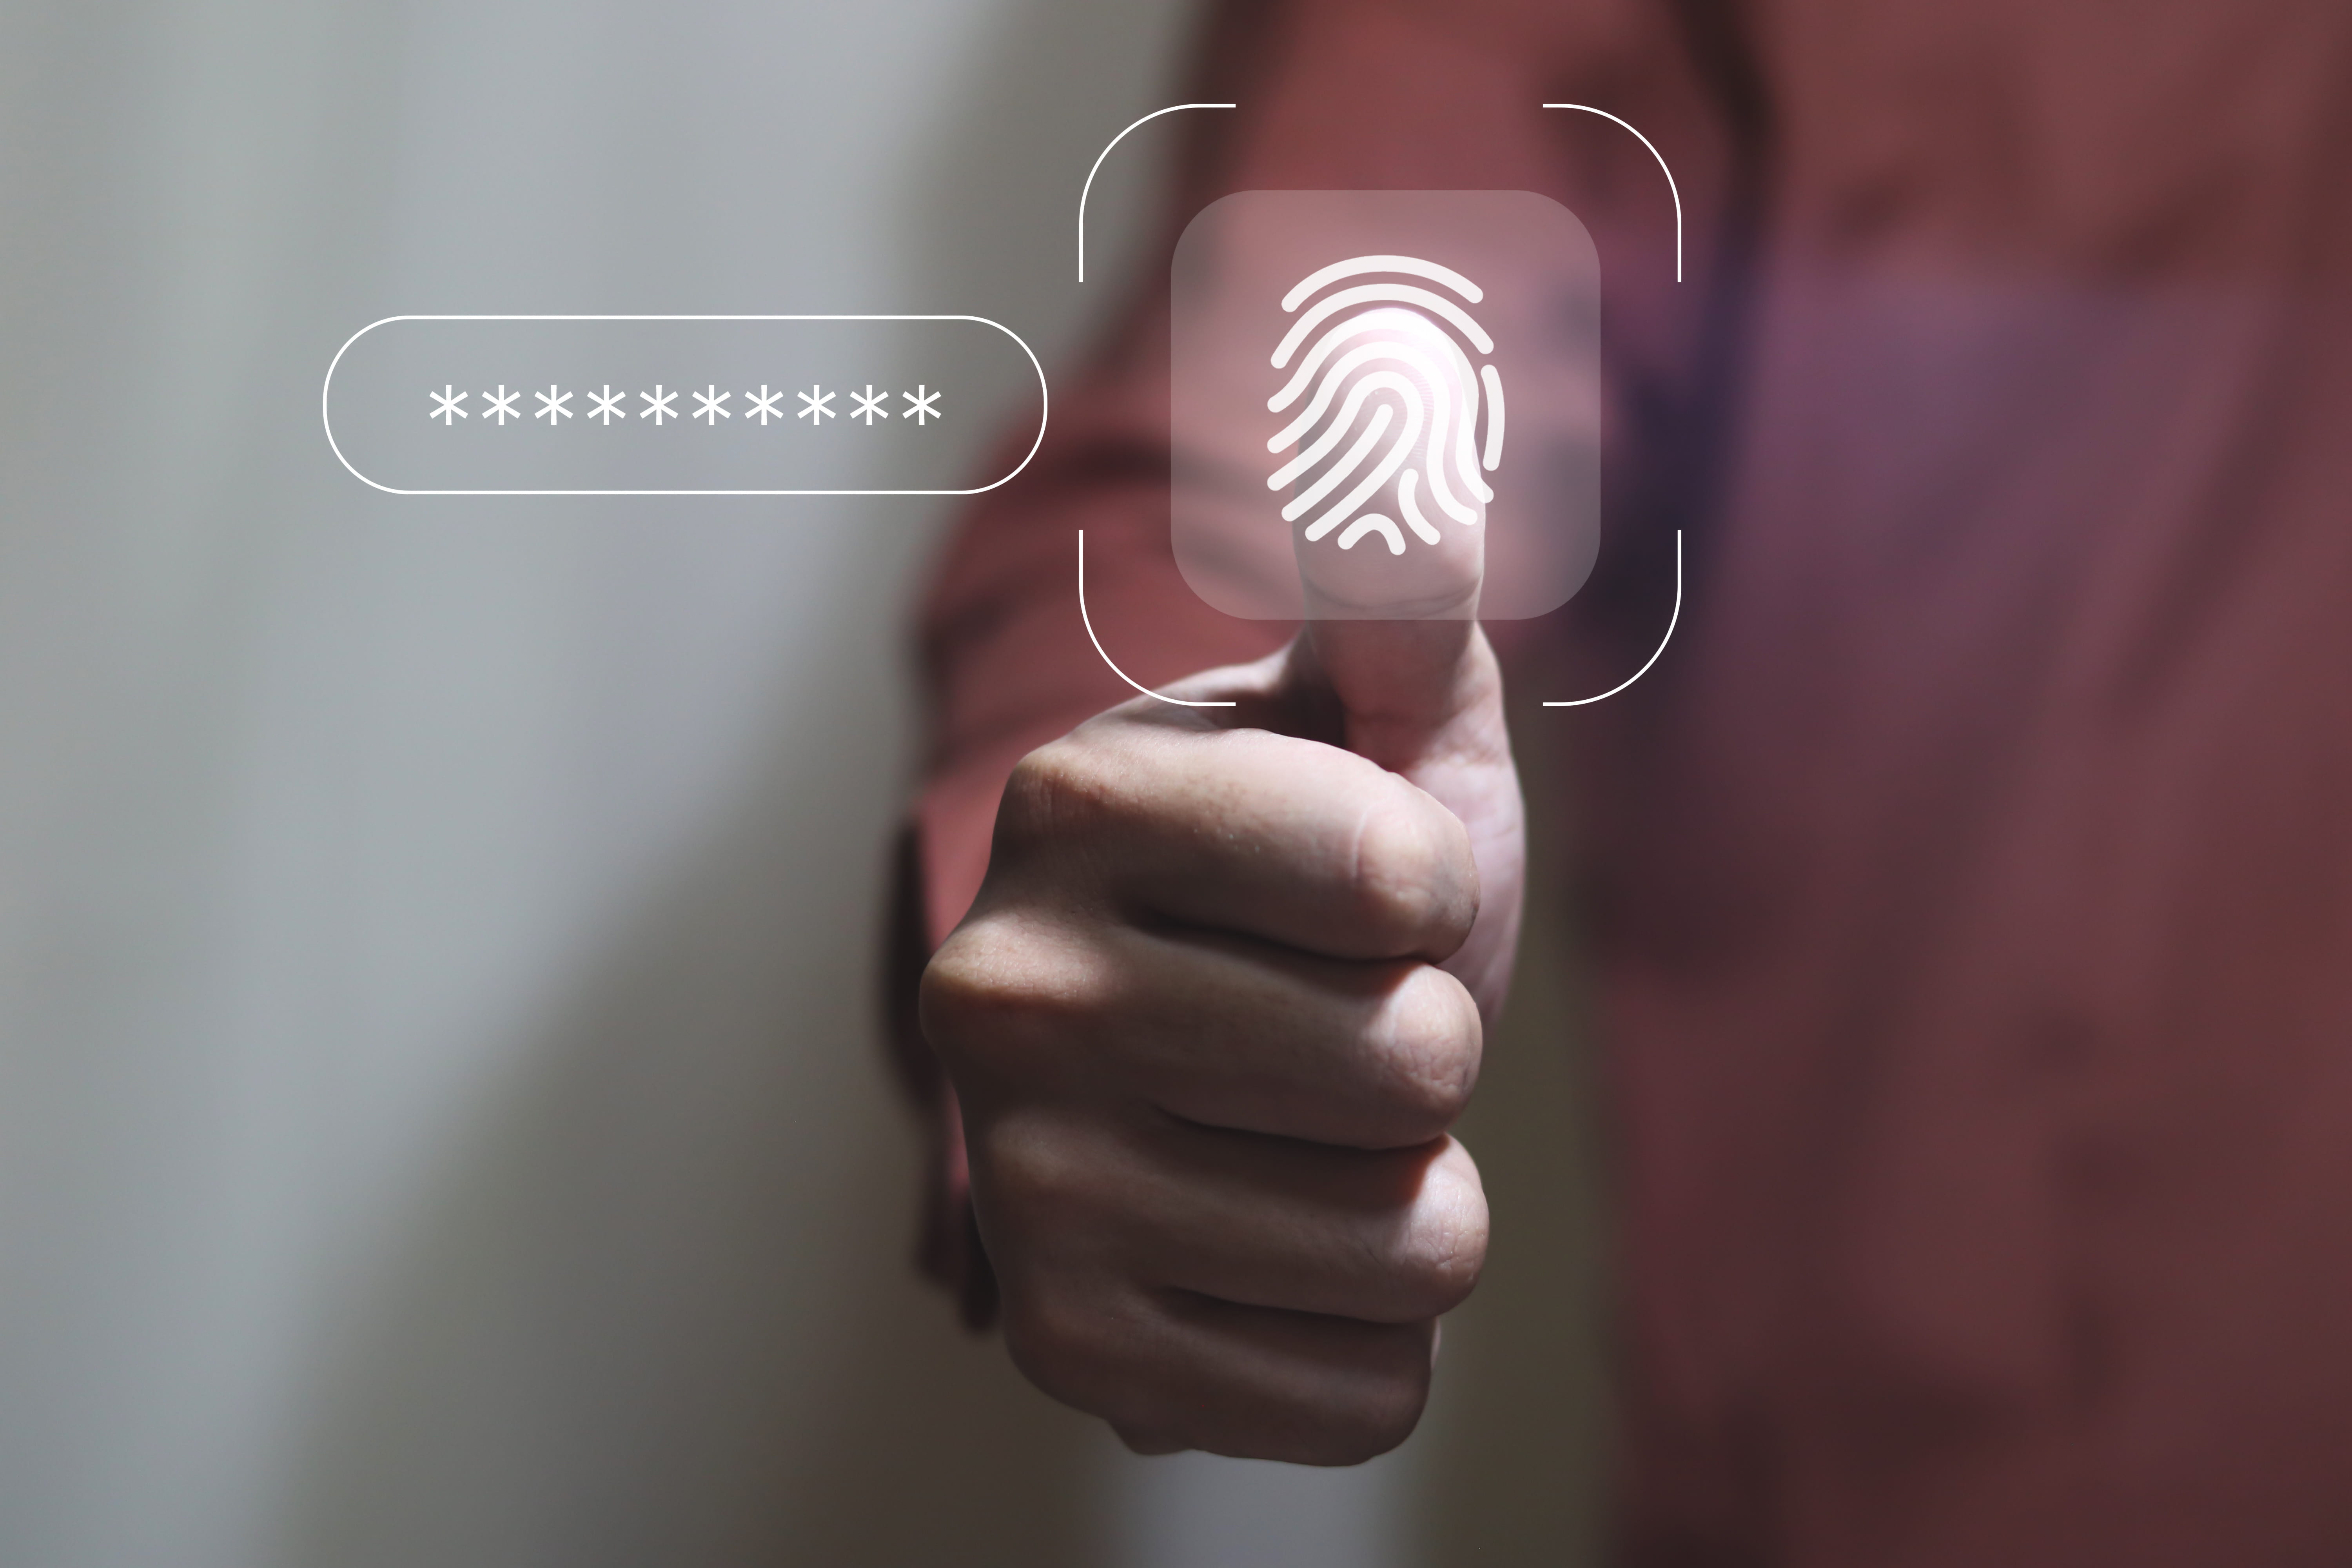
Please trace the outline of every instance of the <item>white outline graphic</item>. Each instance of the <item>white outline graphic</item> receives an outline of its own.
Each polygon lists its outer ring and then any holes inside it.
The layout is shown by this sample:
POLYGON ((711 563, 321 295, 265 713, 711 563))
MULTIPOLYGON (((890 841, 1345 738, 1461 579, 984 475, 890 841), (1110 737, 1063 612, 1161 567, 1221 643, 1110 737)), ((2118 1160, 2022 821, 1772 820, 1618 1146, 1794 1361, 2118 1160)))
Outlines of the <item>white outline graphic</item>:
POLYGON ((1449 300, 1414 286, 1372 284, 1348 289, 1325 298, 1295 321, 1270 359, 1275 369, 1285 369, 1301 343, 1330 317, 1360 303, 1391 303, 1412 306, 1438 314, 1462 332, 1483 355, 1494 353, 1493 341, 1474 318, 1449 300))
POLYGON ((1126 674, 1109 657, 1104 649, 1092 626, 1086 602, 1084 582, 1084 531, 1078 530, 1078 600, 1082 619, 1090 640, 1106 665, 1126 683, 1141 694, 1172 705, 1198 708, 1238 706, 1234 700, 1190 700, 1166 697, 1143 686, 1126 674))
POLYGON ((1237 104, 1200 102, 1172 105, 1151 112, 1136 121, 1110 140, 1098 155, 1082 187, 1077 221, 1077 279, 1082 284, 1085 280, 1085 219, 1087 204, 1093 180, 1110 153, 1125 136, 1150 121, 1180 110, 1200 109, 1234 110, 1237 104))
POLYGON ((1330 264, 1302 279, 1285 295, 1281 302, 1285 313, 1296 312, 1299 305, 1327 285, 1344 278, 1377 274, 1396 274, 1416 276, 1444 284, 1473 303, 1483 302, 1484 292, 1475 282, 1451 268, 1415 257, 1386 254, 1360 256, 1330 264))
MULTIPOLYGON (((1668 184, 1675 217, 1675 282, 1685 282, 1685 226, 1678 184, 1663 153, 1637 126, 1610 111, 1586 104, 1546 102, 1540 108, 1584 111, 1612 121, 1634 135, 1654 156, 1668 184)), ((1667 629, 1647 660, 1630 678, 1607 691, 1585 699, 1542 701, 1544 708, 1571 708, 1596 703, 1621 693, 1647 674, 1665 650, 1678 626, 1685 589, 1683 531, 1675 532, 1675 595, 1667 629)), ((1173 105, 1139 119, 1110 141, 1098 156, 1081 193, 1078 220, 1078 279, 1085 280, 1085 209, 1093 179, 1109 153, 1127 134, 1151 119, 1184 109, 1234 109, 1235 104, 1194 103, 1173 105)), ((1079 598, 1082 619, 1099 657, 1124 681, 1140 693, 1177 706, 1235 706, 1231 702, 1192 702, 1160 696, 1128 676, 1108 658, 1093 628, 1085 605, 1083 532, 1079 531, 1079 598)), ((1485 379, 1492 414, 1484 466, 1491 471, 1499 455, 1503 426, 1501 389, 1489 365, 1485 379)), ((1391 536, 1395 524, 1381 517, 1361 519, 1360 528, 1391 536)), ((1318 273, 1293 291, 1300 300, 1331 279, 1318 273)), ((1420 274, 1458 289, 1454 279, 1431 273, 1420 274)), ((1475 303, 1480 296, 1465 288, 1459 290, 1475 303)), ((1291 299, 1285 299, 1286 309, 1296 308, 1291 299)))
POLYGON ((379 319, 349 337, 332 357, 322 383, 320 405, 323 430, 336 458, 355 479, 386 494, 410 496, 606 497, 771 497, 792 496, 864 497, 967 497, 997 489, 1022 473, 1041 447, 1050 418, 1050 389, 1037 354, 1018 333, 991 319, 965 314, 770 314, 733 315, 545 314, 403 314, 379 319), (352 345, 379 327, 397 322, 422 321, 967 321, 994 329, 1011 339, 1028 359, 1038 380, 1041 402, 1039 429, 1028 451, 1012 470, 989 484, 968 489, 405 489, 381 484, 358 470, 341 452, 332 429, 331 402, 334 372, 352 345))
MULTIPOLYGON (((1685 280, 1685 252, 1684 220, 1677 184, 1666 160, 1649 138, 1629 121, 1610 111, 1585 104, 1564 103, 1542 103, 1541 108, 1581 110, 1612 121, 1633 134, 1653 155, 1668 183, 1675 216, 1675 281, 1679 284, 1685 280)), ((1668 645, 1678 623, 1684 591, 1683 533, 1676 530, 1675 598, 1667 631, 1648 660, 1626 681, 1597 696, 1579 700, 1542 702, 1545 708, 1570 708, 1594 703, 1622 692, 1649 671, 1668 645)))
MULTIPOLYGON (((1315 543, 1347 523, 1337 543, 1344 552, 1374 531, 1384 537, 1393 556, 1407 553, 1404 536, 1392 517, 1356 510, 1393 479, 1398 510, 1417 538, 1433 547, 1443 537, 1416 504, 1420 482, 1425 476, 1434 505, 1460 524, 1476 526, 1479 513, 1453 492, 1456 481, 1473 503, 1492 502, 1495 491, 1483 481, 1475 437, 1484 387, 1489 395, 1485 468, 1496 468, 1502 449, 1498 372, 1486 363, 1483 381, 1460 344, 1424 312, 1433 309, 1486 354, 1495 345, 1475 320, 1452 302, 1417 287, 1385 281, 1344 288, 1307 310, 1284 335, 1269 363, 1284 370, 1313 332, 1323 328, 1288 384, 1266 402, 1269 413, 1283 414, 1315 384, 1307 406, 1265 445, 1271 455, 1300 448, 1266 479, 1268 489, 1282 490, 1327 460, 1352 432, 1371 395, 1388 393, 1396 402, 1379 404, 1355 444, 1281 508, 1283 521, 1295 523, 1353 479, 1355 487, 1303 531, 1304 541, 1315 543), (1401 413, 1401 429, 1385 453, 1357 479, 1369 457, 1401 413), (1360 305, 1371 307, 1329 326, 1330 319, 1360 305), (1330 409, 1345 386, 1345 397, 1335 416, 1330 409)), ((1473 303, 1485 298, 1477 284, 1450 268, 1413 257, 1382 254, 1349 258, 1318 268, 1283 296, 1284 311, 1294 314, 1323 287, 1366 275, 1409 275, 1435 280, 1473 303)))
MULTIPOLYGON (((1598 695, 1578 700, 1545 700, 1539 705, 1546 708, 1570 708, 1592 704, 1621 693, 1645 675, 1665 650, 1676 628, 1684 595, 1683 532, 1676 530, 1675 597, 1668 626, 1657 647, 1640 668, 1618 685, 1598 695)), ((1093 627, 1086 602, 1084 582, 1084 530, 1078 530, 1078 600, 1083 625, 1099 657, 1114 674, 1139 693, 1172 705, 1191 707, 1237 707, 1235 700, 1192 700, 1169 698, 1135 681, 1108 657, 1093 627)), ((1389 523, 1389 519, 1365 519, 1367 524, 1389 523)))
POLYGON ((1667 179, 1674 204, 1676 224, 1675 254, 1675 279, 1678 284, 1684 281, 1684 226, 1678 189, 1670 168, 1660 152, 1648 138, 1629 121, 1615 114, 1589 105, 1571 103, 1545 103, 1540 106, 1545 110, 1559 109, 1581 110, 1610 120, 1635 135, 1651 153, 1667 179))
POLYGON ((1584 699, 1567 700, 1548 700, 1541 703, 1544 708, 1570 708, 1597 702, 1622 692, 1647 673, 1664 652, 1676 627, 1684 595, 1683 533, 1676 530, 1675 593, 1674 607, 1664 637, 1645 663, 1623 682, 1605 692, 1584 699))

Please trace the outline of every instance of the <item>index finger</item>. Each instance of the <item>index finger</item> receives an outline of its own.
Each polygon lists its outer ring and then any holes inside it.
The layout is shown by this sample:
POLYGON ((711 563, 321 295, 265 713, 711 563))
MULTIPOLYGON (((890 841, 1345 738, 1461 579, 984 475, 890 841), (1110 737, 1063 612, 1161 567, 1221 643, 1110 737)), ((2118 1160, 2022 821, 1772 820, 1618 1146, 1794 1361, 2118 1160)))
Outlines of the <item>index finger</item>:
POLYGON ((1332 958, 1445 960, 1465 941, 1477 910, 1477 876, 1466 831, 1452 813, 1422 790, 1365 759, 1324 743, 1249 728, 1202 729, 1134 722, 1117 709, 1023 759, 1008 784, 1000 810, 991 878, 1037 879, 1129 916, 1248 934, 1332 958))

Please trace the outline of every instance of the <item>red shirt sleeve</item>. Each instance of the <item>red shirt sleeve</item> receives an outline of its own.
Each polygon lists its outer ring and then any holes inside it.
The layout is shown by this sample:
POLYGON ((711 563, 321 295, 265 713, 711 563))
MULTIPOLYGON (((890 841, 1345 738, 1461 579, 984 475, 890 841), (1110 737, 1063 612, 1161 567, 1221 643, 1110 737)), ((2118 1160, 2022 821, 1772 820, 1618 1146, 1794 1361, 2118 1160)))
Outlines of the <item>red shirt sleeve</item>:
MULTIPOLYGON (((1088 603, 1108 653, 1147 686, 1272 651, 1292 633, 1288 624, 1233 619, 1198 601, 1179 575, 1169 540, 1168 249, 1193 213, 1234 190, 1286 188, 1526 189, 1553 195, 1591 229, 1610 279, 1609 359, 1620 406, 1655 400, 1655 383, 1687 383, 1706 268, 1679 288, 1672 283, 1675 201, 1653 155, 1631 133, 1597 117, 1541 108, 1562 98, 1613 105, 1672 151, 1693 258, 1704 255, 1727 174, 1729 138, 1685 39, 1655 6, 1619 0, 1551 5, 1521 0, 1292 0, 1223 5, 1210 19, 1193 97, 1239 107, 1186 114, 1187 143, 1157 258, 1138 300, 1083 373, 1055 385, 1050 429, 1028 470, 971 508, 949 544, 921 613, 920 644, 931 707, 930 746, 916 815, 927 936, 935 944, 962 917, 984 874, 995 808, 1006 775, 1023 754, 1132 693, 1091 647, 1076 603, 1076 533, 1087 532, 1088 603)), ((1622 420, 1617 443, 1641 424, 1622 420)))

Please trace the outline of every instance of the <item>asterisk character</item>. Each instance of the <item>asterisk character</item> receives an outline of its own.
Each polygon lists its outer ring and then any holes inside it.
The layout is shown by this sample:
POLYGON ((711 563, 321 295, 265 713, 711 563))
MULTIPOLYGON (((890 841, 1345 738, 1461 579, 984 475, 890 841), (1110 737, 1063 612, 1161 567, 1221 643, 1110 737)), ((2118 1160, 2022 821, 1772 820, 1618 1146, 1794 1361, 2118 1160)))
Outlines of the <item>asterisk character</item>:
POLYGON ((496 395, 487 392, 482 395, 488 405, 485 410, 485 417, 494 417, 501 426, 509 418, 519 418, 523 416, 510 405, 521 395, 520 389, 509 394, 500 383, 496 395))
POLYGON ((797 395, 804 405, 795 417, 811 418, 813 425, 821 425, 823 418, 836 416, 836 413, 828 406, 836 394, 823 392, 821 386, 813 384, 812 391, 797 395))
POLYGON ((625 392, 614 395, 607 383, 601 393, 589 394, 594 405, 587 416, 598 420, 609 426, 614 417, 627 417, 626 411, 620 406, 626 396, 625 392))
POLYGON ((928 418, 943 417, 934 405, 941 395, 937 392, 928 392, 919 383, 916 394, 902 394, 909 406, 903 412, 908 416, 917 418, 919 426, 928 418))
POLYGON ((573 412, 563 406, 572 399, 574 393, 561 393, 555 384, 551 384, 547 392, 534 394, 535 398, 543 405, 533 416, 550 419, 551 427, 560 425, 561 418, 572 416, 573 412))
POLYGON ((705 393, 694 395, 698 406, 693 416, 704 419, 714 428, 718 417, 732 417, 731 413, 721 406, 733 394, 719 394, 713 383, 708 386, 705 393))
POLYGON ((664 395, 661 384, 657 384, 652 394, 640 393, 639 396, 649 405, 639 412, 639 417, 654 416, 657 428, 665 416, 677 417, 676 411, 670 406, 679 394, 674 390, 664 395))
POLYGON ((780 419, 784 416, 776 405, 784 393, 781 390, 771 393, 765 384, 761 384, 757 395, 748 393, 744 394, 751 405, 746 409, 746 416, 757 416, 763 427, 772 417, 780 419))
POLYGON ((851 413, 851 417, 863 419, 870 429, 876 416, 886 419, 891 416, 882 405, 890 395, 887 392, 877 395, 869 383, 862 395, 854 391, 851 395, 857 405, 851 413))
POLYGON ((451 384, 446 384, 443 393, 429 394, 436 406, 428 414, 428 419, 440 418, 447 427, 454 425, 454 417, 469 417, 468 413, 459 406, 471 394, 456 394, 451 384))

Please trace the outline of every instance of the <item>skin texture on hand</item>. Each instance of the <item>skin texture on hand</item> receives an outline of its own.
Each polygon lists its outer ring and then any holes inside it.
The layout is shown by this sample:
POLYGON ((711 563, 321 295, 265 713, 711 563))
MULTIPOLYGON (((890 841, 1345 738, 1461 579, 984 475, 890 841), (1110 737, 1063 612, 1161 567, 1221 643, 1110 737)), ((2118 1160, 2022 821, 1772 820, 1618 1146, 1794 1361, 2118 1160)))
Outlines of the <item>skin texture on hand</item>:
POLYGON ((1475 1085, 1484 1030, 1502 1004, 1516 940, 1522 874, 1521 808, 1492 653, 1475 621, 1322 622, 1270 658, 1192 678, 1172 694, 1235 700, 1235 709, 1184 709, 1139 698, 1024 758, 1006 788, 981 896, 924 973, 921 1024, 958 1090, 979 1225, 999 1284, 1008 1347, 1023 1372, 1053 1396, 1107 1419, 1130 1447, 1344 1465, 1386 1451, 1410 1433, 1426 1399, 1438 1317, 1467 1296, 1483 1260, 1488 1220, 1475 1163, 1446 1133, 1475 1085))

